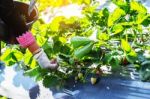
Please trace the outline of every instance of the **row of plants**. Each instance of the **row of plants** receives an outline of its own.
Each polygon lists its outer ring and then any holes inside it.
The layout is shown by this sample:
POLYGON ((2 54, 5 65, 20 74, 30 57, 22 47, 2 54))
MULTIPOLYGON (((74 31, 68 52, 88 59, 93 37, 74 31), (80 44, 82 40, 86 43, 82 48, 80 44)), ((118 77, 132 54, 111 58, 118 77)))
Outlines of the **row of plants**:
MULTIPOLYGON (((84 5, 82 12, 83 17, 75 17, 66 18, 63 16, 58 16, 53 19, 52 22, 46 24, 41 18, 34 24, 31 31, 35 36, 39 45, 44 49, 50 59, 56 58, 60 66, 57 71, 45 70, 41 69, 33 58, 32 54, 26 49, 22 49, 17 45, 8 45, 3 42, 2 41, 1 45, 3 49, 2 51, 1 60, 5 62, 6 66, 11 66, 17 63, 21 68, 25 70, 25 75, 32 77, 34 77, 36 81, 42 80, 44 85, 47 87, 54 86, 61 86, 65 85, 69 78, 74 78, 75 82, 76 81, 86 82, 90 80, 87 78, 91 75, 90 81, 95 84, 101 76, 106 75, 110 73, 114 73, 120 70, 121 68, 131 64, 139 71, 141 80, 144 81, 150 81, 150 31, 150 25, 149 27, 150 19, 150 15, 145 7, 140 3, 135 0, 112 0, 110 1, 116 5, 115 11, 111 12, 106 8, 98 9, 99 3, 91 0, 88 4, 84 5), (104 66, 108 68, 111 67, 111 71, 106 73, 100 68, 104 66)), ((120 71, 121 72, 125 70, 120 71)))
POLYGON ((0 99, 8 99, 6 97, 0 96, 0 99))

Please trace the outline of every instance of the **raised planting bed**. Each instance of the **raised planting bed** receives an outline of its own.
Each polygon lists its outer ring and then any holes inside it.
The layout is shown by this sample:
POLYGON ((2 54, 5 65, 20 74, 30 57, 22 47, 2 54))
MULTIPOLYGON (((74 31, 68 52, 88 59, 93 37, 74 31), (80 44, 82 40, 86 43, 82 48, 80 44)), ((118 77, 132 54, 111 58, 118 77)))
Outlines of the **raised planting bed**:
MULTIPOLYGON (((138 77, 139 76, 135 75, 137 78, 135 79, 134 80, 128 77, 124 77, 120 76, 112 75, 105 77, 101 77, 98 83, 94 85, 92 85, 89 79, 87 83, 73 82, 75 81, 70 78, 64 87, 59 89, 57 88, 52 87, 48 88, 45 88, 41 82, 34 82, 34 79, 29 78, 28 76, 24 76, 23 73, 23 72, 17 65, 10 67, 3 67, 1 63, 0 76, 0 95, 1 95, 14 99, 62 99, 110 99, 149 99, 150 95, 150 83, 146 82, 142 82, 138 80, 138 77)), ((91 77, 90 76, 86 78, 88 79, 91 77)))

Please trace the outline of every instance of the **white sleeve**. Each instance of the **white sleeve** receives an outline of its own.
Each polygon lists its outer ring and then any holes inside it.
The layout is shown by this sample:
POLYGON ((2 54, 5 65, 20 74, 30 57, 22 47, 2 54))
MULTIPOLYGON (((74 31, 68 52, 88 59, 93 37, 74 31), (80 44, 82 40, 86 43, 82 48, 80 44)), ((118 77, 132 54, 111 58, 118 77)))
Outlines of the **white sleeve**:
POLYGON ((38 53, 34 55, 34 57, 37 61, 41 68, 48 69, 57 69, 58 65, 56 61, 56 63, 51 63, 49 59, 48 58, 48 57, 44 51, 43 50, 42 48, 41 51, 38 53))

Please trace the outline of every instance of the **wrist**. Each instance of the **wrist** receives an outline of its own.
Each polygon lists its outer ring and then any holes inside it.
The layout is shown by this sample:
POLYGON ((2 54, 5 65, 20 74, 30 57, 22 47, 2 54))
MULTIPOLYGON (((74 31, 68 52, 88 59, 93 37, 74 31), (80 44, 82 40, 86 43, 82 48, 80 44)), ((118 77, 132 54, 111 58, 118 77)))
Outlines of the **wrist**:
POLYGON ((39 48, 34 51, 31 53, 34 55, 38 53, 43 49, 41 48, 39 48))
POLYGON ((41 47, 41 51, 40 51, 34 55, 34 57, 37 61, 41 68, 46 69, 53 69, 54 70, 58 68, 58 65, 56 61, 55 62, 51 62, 46 54, 41 47))
POLYGON ((34 42, 26 48, 30 49, 29 50, 33 55, 39 52, 40 50, 41 52, 41 49, 37 43, 38 42, 34 42))

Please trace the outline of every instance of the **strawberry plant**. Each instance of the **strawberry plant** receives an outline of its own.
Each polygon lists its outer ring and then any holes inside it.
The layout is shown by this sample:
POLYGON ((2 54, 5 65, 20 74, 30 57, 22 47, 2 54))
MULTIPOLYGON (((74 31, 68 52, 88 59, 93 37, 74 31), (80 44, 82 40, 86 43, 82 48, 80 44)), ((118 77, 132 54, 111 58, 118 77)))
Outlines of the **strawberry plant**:
MULTIPOLYGON (((106 73, 100 67, 104 66, 108 68, 111 67, 112 73, 114 73, 124 66, 131 64, 135 66, 139 72, 140 76, 143 81, 148 81, 150 77, 150 62, 150 52, 150 29, 149 25, 150 21, 150 15, 145 7, 140 3, 135 0, 112 0, 112 3, 116 5, 115 11, 111 12, 106 8, 98 9, 97 10, 99 3, 93 0, 89 4, 89 0, 81 0, 81 3, 87 3, 82 10, 83 17, 73 17, 67 18, 63 16, 59 16, 55 17, 50 23, 45 23, 41 17, 33 26, 32 31, 36 38, 38 43, 44 50, 47 54, 49 58, 57 58, 59 63, 60 67, 57 71, 44 70, 40 68, 29 51, 21 48, 16 45, 8 45, 2 42, 1 44, 2 50, 1 60, 5 62, 7 66, 9 66, 17 63, 20 66, 25 70, 25 75, 33 77, 37 80, 42 80, 44 85, 48 87, 51 86, 63 86, 67 81, 70 77, 74 77, 76 81, 81 81, 86 82, 87 77, 91 74, 95 74, 101 76, 106 73)), ((91 77, 91 83, 94 84, 98 81, 96 77, 91 77)), ((45 3, 39 2, 45 8, 48 6, 43 4, 45 3)), ((41 12, 45 9, 39 8, 41 12)), ((65 3, 68 4, 69 0, 65 3)), ((74 2, 74 0, 71 1, 74 2)))

